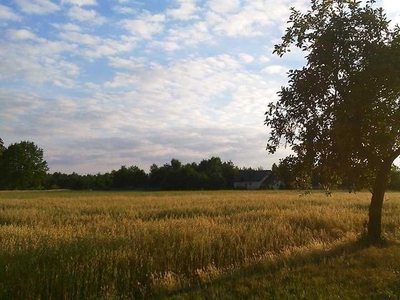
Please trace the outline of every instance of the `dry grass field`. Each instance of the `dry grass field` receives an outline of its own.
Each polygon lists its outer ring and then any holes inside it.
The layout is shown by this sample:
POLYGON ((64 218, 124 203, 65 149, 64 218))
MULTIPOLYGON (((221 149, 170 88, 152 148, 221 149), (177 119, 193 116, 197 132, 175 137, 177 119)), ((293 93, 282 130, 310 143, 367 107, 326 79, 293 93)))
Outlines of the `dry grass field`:
POLYGON ((398 256, 400 236, 400 193, 388 193, 384 206, 384 232, 389 242, 387 248, 365 248, 358 241, 365 225, 370 194, 337 192, 330 197, 318 192, 300 198, 298 192, 263 191, 189 192, 60 192, 0 192, 0 299, 144 299, 157 298, 202 299, 207 298, 234 299, 258 298, 301 299, 324 299, 331 295, 333 299, 365 298, 384 299, 400 297, 400 260, 398 256))

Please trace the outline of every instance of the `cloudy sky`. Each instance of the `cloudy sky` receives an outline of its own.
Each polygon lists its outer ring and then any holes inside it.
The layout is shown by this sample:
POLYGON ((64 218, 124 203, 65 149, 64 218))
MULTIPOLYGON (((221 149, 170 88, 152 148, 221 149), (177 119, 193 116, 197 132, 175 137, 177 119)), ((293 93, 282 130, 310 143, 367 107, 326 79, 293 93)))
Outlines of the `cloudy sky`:
MULTIPOLYGON (((6 145, 23 140, 33 141, 43 149, 51 171, 87 173, 106 172, 124 165, 137 165, 147 171, 151 163, 164 164, 176 157, 185 163, 217 156, 241 166, 270 168, 271 164, 286 156, 290 151, 282 149, 275 155, 267 155, 265 148, 269 129, 263 125, 264 113, 269 102, 277 99, 276 93, 286 82, 286 70, 302 66, 302 54, 297 51, 283 58, 272 55, 273 45, 279 42, 284 30, 291 6, 307 10, 309 0, 51 0, 1 0, 0 5, 0 135, 6 145)), ((400 0, 383 1, 376 2, 385 8, 390 18, 399 20, 400 0)))

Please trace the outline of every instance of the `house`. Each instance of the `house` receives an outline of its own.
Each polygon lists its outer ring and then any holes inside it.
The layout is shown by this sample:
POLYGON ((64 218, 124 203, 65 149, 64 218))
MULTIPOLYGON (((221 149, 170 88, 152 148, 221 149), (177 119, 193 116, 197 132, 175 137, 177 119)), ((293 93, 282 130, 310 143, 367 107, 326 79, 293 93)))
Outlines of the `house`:
POLYGON ((263 171, 249 170, 244 170, 239 172, 238 176, 234 179, 234 189, 245 189, 249 190, 266 189, 274 189, 278 188, 277 182, 275 181, 275 177, 272 171, 268 170, 263 171))

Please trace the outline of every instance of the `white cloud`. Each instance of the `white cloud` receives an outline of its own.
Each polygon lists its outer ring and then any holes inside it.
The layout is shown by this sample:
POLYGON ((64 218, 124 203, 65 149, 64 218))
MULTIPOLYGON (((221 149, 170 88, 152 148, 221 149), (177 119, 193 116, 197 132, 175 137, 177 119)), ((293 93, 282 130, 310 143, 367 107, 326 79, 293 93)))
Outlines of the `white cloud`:
POLYGON ((78 44, 84 44, 86 45, 95 46, 102 42, 100 37, 99 37, 83 33, 76 32, 72 31, 67 31, 69 32, 62 32, 58 35, 62 38, 61 39, 72 42, 78 44))
POLYGON ((62 70, 67 74, 71 76, 76 76, 80 74, 80 69, 78 65, 65 61, 60 61, 59 65, 62 70))
POLYGON ((20 21, 22 19, 15 13, 14 13, 12 9, 6 6, 0 4, 0 20, 16 21, 20 21))
MULTIPOLYGON (((240 71, 241 65, 232 57, 228 55, 221 55, 216 57, 196 58, 188 58, 179 60, 173 63, 169 66, 154 65, 148 64, 144 70, 143 65, 136 71, 130 66, 135 65, 136 61, 117 60, 113 61, 113 66, 122 69, 129 69, 131 73, 125 73, 119 72, 112 82, 105 83, 106 87, 114 87, 128 86, 135 87, 141 93, 152 93, 155 91, 170 91, 168 98, 175 99, 178 101, 186 101, 187 106, 189 102, 193 105, 197 106, 201 103, 208 103, 212 97, 218 96, 227 89, 234 88, 234 84, 232 78, 236 72, 240 71)), ((149 98, 145 96, 144 99, 149 98)))
POLYGON ((105 56, 109 56, 124 52, 128 52, 135 48, 136 46, 136 42, 134 41, 129 41, 131 40, 124 41, 122 38, 121 40, 103 39, 101 44, 97 45, 96 47, 85 50, 83 53, 86 56, 93 59, 105 56))
POLYGON ((172 52, 182 48, 180 45, 175 42, 171 41, 153 41, 150 43, 150 47, 157 48, 161 49, 168 52, 172 52))
POLYGON ((195 57, 177 60, 166 66, 139 61, 134 58, 127 59, 115 58, 110 61, 110 65, 119 70, 113 80, 105 84, 105 88, 115 88, 119 102, 130 108, 119 114, 121 120, 115 120, 115 126, 120 128, 120 132, 135 132, 135 136, 142 141, 143 152, 135 153, 134 157, 140 156, 144 162, 165 163, 174 156, 187 161, 199 160, 208 156, 217 155, 227 160, 232 159, 236 164, 258 166, 265 160, 260 157, 266 156, 265 147, 267 132, 263 126, 264 112, 269 101, 276 98, 276 91, 272 84, 260 75, 245 70, 242 64, 231 55, 219 55, 214 57, 195 57), (118 93, 118 87, 130 88, 131 92, 124 94, 118 93), (153 150, 151 154, 145 153, 150 146, 153 150), (252 159, 248 158, 248 153, 252 153, 252 159))
POLYGON ((119 14, 135 14, 137 12, 134 8, 126 6, 115 6, 111 9, 114 9, 112 10, 119 14))
POLYGON ((158 34, 163 32, 164 27, 163 23, 165 22, 165 16, 161 14, 157 14, 153 15, 146 12, 141 15, 139 19, 126 19, 121 21, 121 25, 132 34, 139 37, 146 39, 151 39, 154 34, 158 34))
POLYGON ((223 36, 236 37, 254 37, 267 35, 277 28, 281 31, 285 29, 287 19, 290 13, 289 7, 294 6, 301 10, 306 6, 307 2, 303 0, 281 0, 237 1, 211 0, 206 3, 211 9, 205 13, 206 20, 208 24, 216 34, 223 36))
POLYGON ((51 1, 47 0, 15 0, 16 3, 23 12, 30 14, 38 14, 42 15, 52 13, 57 11, 60 10, 59 6, 51 1))
POLYGON ((5 119, 18 120, 17 116, 25 114, 39 107, 38 101, 40 97, 38 97, 36 93, 32 93, 28 94, 14 91, 13 92, 5 88, 0 88, 0 97, 2 100, 0 103, 0 116, 5 119))
POLYGON ((259 56, 258 60, 262 63, 266 63, 270 61, 270 58, 264 55, 260 55, 262 56, 259 56))
POLYGON ((96 0, 62 0, 60 1, 64 4, 65 3, 73 5, 82 6, 90 6, 97 5, 97 4, 96 0))
POLYGON ((208 6, 215 12, 216 12, 220 14, 224 14, 237 12, 240 8, 240 1, 238 0, 211 0, 207 2, 208 6))
POLYGON ((142 58, 134 58, 132 57, 128 59, 116 57, 110 57, 109 61, 109 65, 114 68, 120 69, 124 69, 132 71, 136 71, 139 69, 144 69, 146 65, 146 59, 142 58))
POLYGON ((239 57, 243 62, 247 63, 250 63, 254 61, 254 57, 252 55, 245 53, 241 53, 240 55, 239 53, 239 57))
POLYGON ((81 27, 75 24, 71 23, 66 23, 64 24, 52 24, 54 27, 60 30, 67 31, 73 31, 78 32, 82 31, 81 27))
POLYGON ((11 38, 13 40, 29 40, 29 39, 33 40, 37 39, 36 35, 30 31, 26 29, 22 29, 18 30, 10 29, 7 33, 10 39, 11 38))
POLYGON ((268 15, 264 11, 256 9, 252 6, 249 5, 237 14, 229 15, 224 18, 219 16, 214 13, 209 13, 207 17, 211 24, 213 24, 213 30, 218 34, 223 35, 227 35, 232 37, 237 36, 259 36, 265 34, 266 26, 270 24, 270 19, 268 15))
POLYGON ((195 24, 183 27, 175 27, 168 30, 168 34, 166 38, 166 42, 170 42, 174 43, 180 47, 180 45, 192 46, 201 43, 208 42, 213 43, 213 37, 210 33, 208 28, 206 22, 196 22, 195 24))
MULTIPOLYGON (((123 164, 137 164, 145 169, 153 162, 162 164, 175 157, 187 162, 218 154, 224 160, 232 159, 238 165, 256 167, 269 160, 264 149, 268 132, 263 123, 267 103, 277 98, 276 93, 286 79, 287 61, 271 59, 271 48, 276 38, 280 37, 289 13, 289 6, 301 4, 304 0, 275 0, 205 1, 169 0, 153 9, 156 5, 145 5, 146 1, 97 1, 97 6, 85 7, 96 1, 54 1, 64 11, 55 16, 25 17, 16 29, 3 21, 0 54, 0 80, 8 86, 19 86, 21 91, 5 98, 0 90, 0 107, 0 120, 3 120, 6 143, 15 139, 34 139, 44 150, 50 160, 52 170, 89 172, 108 171, 123 164), (88 151, 70 151, 72 145, 87 145, 88 151), (90 23, 107 25, 103 27, 91 27, 90 23), (100 12, 110 20, 108 24, 100 12), (72 89, 67 91, 56 86, 72 89), (143 9, 153 7, 151 12, 143 9), (121 29, 126 31, 121 37, 121 29), (111 6, 113 10, 105 12, 111 6)), ((47 1, 18 1, 22 3, 52 3, 47 1)))
POLYGON ((132 51, 136 46, 136 41, 135 39, 131 39, 125 36, 122 36, 120 40, 107 39, 103 40, 103 44, 98 47, 92 54, 91 52, 92 57, 108 56, 113 55, 120 53, 132 51))
POLYGON ((174 19, 186 21, 200 18, 195 14, 200 11, 199 7, 195 5, 195 3, 188 1, 181 1, 180 4, 179 8, 171 9, 166 10, 167 15, 173 17, 174 19))
POLYGON ((59 32, 59 37, 63 40, 71 42, 75 44, 81 45, 77 52, 78 53, 90 59, 93 59, 105 56, 115 55, 122 52, 126 52, 130 51, 136 47, 136 39, 131 37, 121 36, 119 40, 103 38, 100 36, 91 35, 86 33, 75 32, 71 31, 65 32, 59 32))
POLYGON ((91 23, 97 25, 101 25, 105 23, 106 22, 106 18, 100 15, 94 10, 91 9, 89 10, 84 9, 78 6, 72 6, 74 7, 70 8, 67 14, 71 19, 77 20, 81 22, 86 22, 91 23))
POLYGON ((270 75, 274 75, 274 74, 286 76, 287 71, 288 73, 288 68, 285 67, 280 65, 270 65, 272 66, 268 66, 261 70, 263 71, 260 72, 265 73, 270 75))
POLYGON ((114 55, 125 52, 129 52, 136 47, 136 40, 125 36, 121 36, 120 39, 107 39, 92 35, 82 33, 74 32, 61 32, 59 35, 61 39, 70 42, 80 46, 76 49, 75 53, 87 58, 91 61, 101 57, 114 55))
POLYGON ((79 68, 75 63, 67 61, 62 58, 61 54, 67 52, 71 52, 76 50, 76 45, 70 43, 56 42, 37 37, 30 31, 25 29, 21 30, 9 30, 7 33, 12 41, 4 45, 0 48, 0 60, 3 62, 0 65, 0 79, 12 82, 22 82, 25 80, 28 85, 33 85, 49 83, 67 88, 71 88, 74 84, 74 79, 79 73, 79 68))

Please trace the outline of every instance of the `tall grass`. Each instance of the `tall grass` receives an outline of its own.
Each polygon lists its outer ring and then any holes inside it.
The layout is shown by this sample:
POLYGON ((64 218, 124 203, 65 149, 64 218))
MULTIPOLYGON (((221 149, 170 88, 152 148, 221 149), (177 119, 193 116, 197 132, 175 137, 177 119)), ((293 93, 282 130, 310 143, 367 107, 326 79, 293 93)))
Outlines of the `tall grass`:
MULTIPOLYGON (((199 283, 206 282, 268 256, 315 244, 329 244, 342 239, 354 239, 364 228, 370 195, 366 193, 351 194, 335 193, 331 198, 319 193, 300 198, 297 192, 176 192, 164 193, 36 192, 28 193, 8 192, 0 193, 0 299, 112 299, 151 298, 199 283)), ((390 239, 400 238, 400 194, 388 194, 384 214, 384 229, 390 239)))

